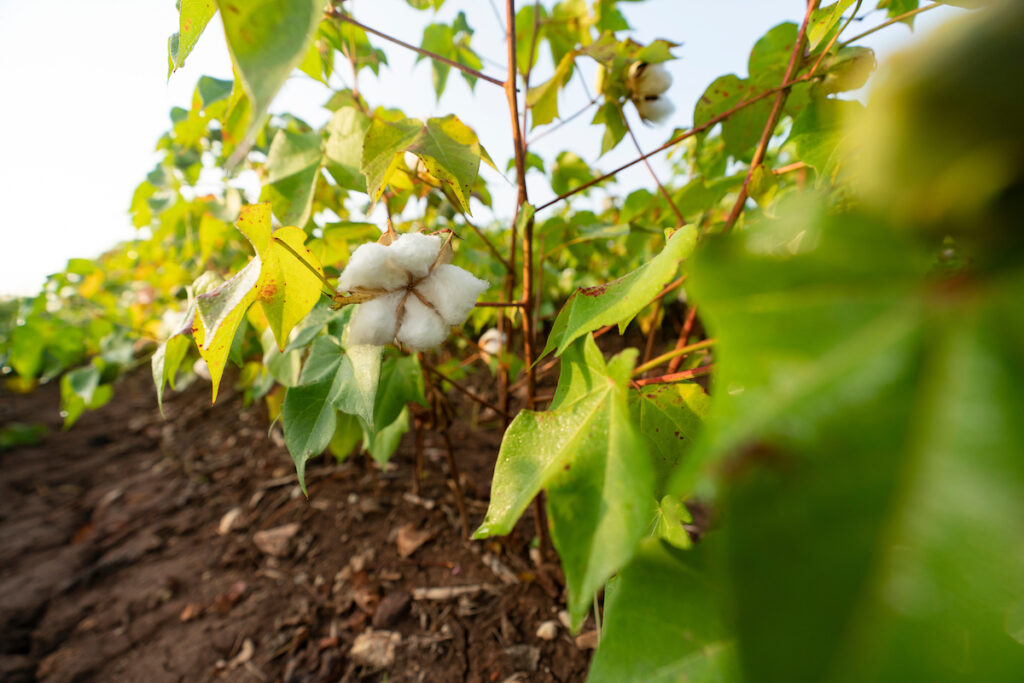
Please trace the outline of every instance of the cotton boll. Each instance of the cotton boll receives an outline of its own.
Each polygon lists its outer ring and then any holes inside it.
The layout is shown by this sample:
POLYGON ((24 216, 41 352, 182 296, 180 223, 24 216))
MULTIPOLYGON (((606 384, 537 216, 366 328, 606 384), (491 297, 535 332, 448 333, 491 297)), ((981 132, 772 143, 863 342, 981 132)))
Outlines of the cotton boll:
POLYGON ((366 243, 361 245, 354 251, 339 280, 339 290, 348 291, 358 287, 370 289, 382 289, 391 290, 403 287, 408 283, 408 277, 402 269, 393 266, 389 257, 389 247, 376 243, 366 243))
POLYGON ((390 261, 392 267, 406 272, 416 280, 426 276, 437 257, 442 244, 440 237, 421 233, 407 233, 399 236, 391 246, 387 247, 390 261))
POLYGON ((478 339, 478 346, 483 353, 489 355, 497 355, 507 341, 507 336, 496 328, 490 328, 478 339))
POLYGON ((672 76, 661 64, 650 64, 643 62, 634 62, 629 71, 628 79, 637 98, 641 100, 653 95, 661 95, 672 85, 672 76))
POLYGON ((455 265, 438 265, 428 278, 417 287, 418 291, 437 308, 448 325, 458 325, 465 321, 479 296, 490 285, 485 281, 477 278, 467 271, 455 265))
POLYGON ((661 97, 654 97, 652 98, 636 101, 634 103, 641 118, 647 121, 651 121, 657 123, 661 123, 673 114, 675 109, 671 102, 667 98, 661 97))
POLYGON ((406 301, 404 314, 397 337, 399 341, 414 350, 425 350, 439 346, 449 334, 449 327, 437 312, 424 304, 413 294, 406 301))
POLYGON ((347 345, 369 344, 379 346, 385 345, 393 341, 395 334, 397 310, 398 304, 405 292, 399 291, 390 294, 381 296, 358 305, 347 327, 347 345))

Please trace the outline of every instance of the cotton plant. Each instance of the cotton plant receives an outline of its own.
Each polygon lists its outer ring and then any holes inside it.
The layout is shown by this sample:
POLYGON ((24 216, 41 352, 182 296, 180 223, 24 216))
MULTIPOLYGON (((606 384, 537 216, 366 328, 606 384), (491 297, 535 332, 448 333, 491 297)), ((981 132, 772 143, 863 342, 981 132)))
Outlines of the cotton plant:
POLYGON ((651 64, 641 61, 637 61, 630 65, 627 77, 627 84, 630 90, 632 102, 643 120, 656 123, 663 123, 675 110, 674 105, 663 95, 672 84, 672 78, 668 71, 660 64, 651 64))
POLYGON ((385 345, 396 340, 409 349, 419 351, 437 347, 446 339, 452 326, 461 325, 472 310, 478 297, 490 285, 462 268, 451 264, 452 253, 449 245, 438 236, 419 233, 397 235, 389 244, 377 242, 363 244, 354 251, 339 280, 339 289, 359 301, 348 327, 348 342, 353 345, 385 345))

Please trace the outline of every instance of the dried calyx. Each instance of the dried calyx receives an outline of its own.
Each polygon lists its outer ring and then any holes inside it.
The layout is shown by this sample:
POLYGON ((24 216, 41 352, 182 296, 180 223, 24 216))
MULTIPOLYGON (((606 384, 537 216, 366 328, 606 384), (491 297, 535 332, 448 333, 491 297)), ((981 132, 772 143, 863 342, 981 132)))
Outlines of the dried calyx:
POLYGON ((451 326, 461 324, 472 310, 479 295, 489 284, 451 263, 451 248, 438 236, 419 233, 409 233, 395 237, 390 244, 368 243, 357 247, 340 277, 339 288, 360 302, 348 326, 348 343, 353 344, 385 345, 395 340, 414 350, 423 350, 439 346, 448 335, 451 326))
POLYGON ((631 99, 636 107, 639 114, 643 120, 659 123, 668 118, 674 111, 674 106, 664 95, 672 83, 671 74, 661 65, 638 61, 630 66, 627 78, 627 84, 631 93, 631 99))

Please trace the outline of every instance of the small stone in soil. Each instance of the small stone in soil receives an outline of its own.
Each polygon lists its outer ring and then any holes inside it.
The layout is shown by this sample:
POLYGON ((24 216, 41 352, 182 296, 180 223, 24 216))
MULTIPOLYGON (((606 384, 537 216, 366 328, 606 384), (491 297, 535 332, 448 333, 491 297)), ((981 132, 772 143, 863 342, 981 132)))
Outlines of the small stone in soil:
POLYGON ((579 634, 574 641, 579 649, 584 650, 595 649, 598 644, 598 636, 596 631, 590 631, 579 634))
POLYGON ((558 632, 558 623, 552 620, 550 621, 546 621, 540 624, 537 629, 536 634, 537 637, 543 640, 548 641, 554 640, 557 636, 558 632))
POLYGON ((370 629, 357 636, 350 651, 350 658, 358 664, 376 669, 386 669, 395 662, 397 645, 401 642, 401 636, 398 632, 376 631, 370 629))
POLYGON ((239 507, 235 507, 227 512, 221 519, 218 528, 218 534, 223 536, 242 527, 241 518, 243 510, 239 507))
POLYGON ((253 537, 254 544, 264 553, 275 557, 286 557, 290 552, 293 540, 299 530, 299 524, 292 523, 270 529, 256 532, 253 537))

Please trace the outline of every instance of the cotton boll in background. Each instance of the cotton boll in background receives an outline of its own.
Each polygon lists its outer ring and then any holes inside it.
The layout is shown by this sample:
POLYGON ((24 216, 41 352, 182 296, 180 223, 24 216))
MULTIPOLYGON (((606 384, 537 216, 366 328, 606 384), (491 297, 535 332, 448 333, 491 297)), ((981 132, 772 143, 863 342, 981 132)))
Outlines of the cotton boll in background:
POLYGON ((397 307, 405 292, 397 291, 365 302, 358 305, 347 327, 348 333, 347 345, 369 344, 379 346, 386 345, 394 339, 397 320, 397 307))
POLYGON ((445 340, 449 332, 449 327, 437 312, 426 305, 414 295, 407 298, 400 328, 397 337, 399 341, 414 350, 424 350, 437 347, 445 340))
POLYGON ((405 286, 408 282, 408 276, 405 271, 394 266, 390 258, 389 247, 376 243, 364 243, 354 251, 339 280, 339 290, 350 291, 355 288, 378 289, 392 290, 405 286))
POLYGON ((431 275, 418 286, 417 290, 436 307, 448 325, 460 325, 472 310, 478 297, 490 284, 485 281, 477 278, 467 271, 455 265, 438 265, 431 275))
POLYGON ((501 332, 496 328, 490 328, 478 339, 478 346, 483 354, 489 356, 495 356, 499 354, 502 348, 507 342, 507 335, 501 332))
POLYGON ((442 245, 441 238, 435 235, 428 235, 420 233, 407 233, 400 236, 387 248, 391 266, 399 270, 403 270, 416 279, 426 276, 437 257, 442 245))
POLYGON ((634 62, 630 68, 628 78, 637 100, 643 100, 652 95, 660 95, 667 91, 672 83, 672 76, 661 64, 650 64, 643 62, 634 62))
POLYGON ((667 98, 661 97, 654 97, 647 99, 634 101, 637 110, 642 119, 656 123, 662 123, 673 114, 675 110, 674 106, 667 98))

